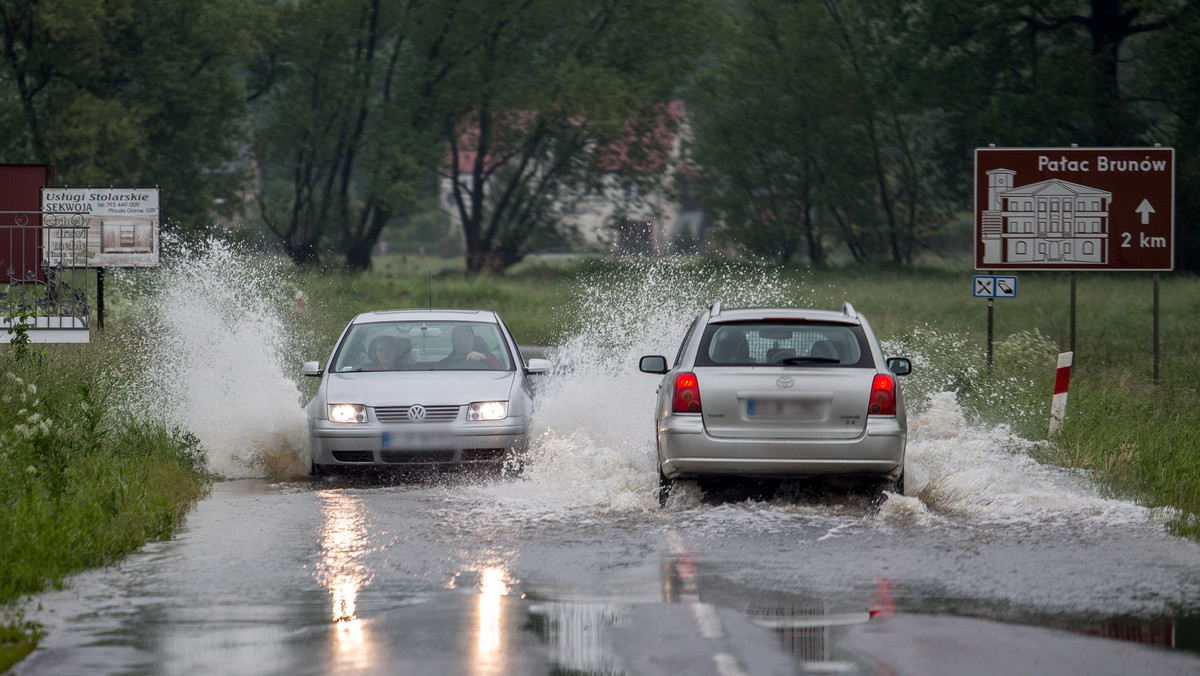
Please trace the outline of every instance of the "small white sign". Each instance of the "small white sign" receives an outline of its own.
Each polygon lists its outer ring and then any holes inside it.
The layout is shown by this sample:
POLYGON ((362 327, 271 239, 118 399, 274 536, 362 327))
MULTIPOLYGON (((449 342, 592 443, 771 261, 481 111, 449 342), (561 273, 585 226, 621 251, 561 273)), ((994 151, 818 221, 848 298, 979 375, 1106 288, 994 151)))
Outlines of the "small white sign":
POLYGON ((1017 276, 976 275, 973 279, 973 296, 980 298, 1015 298, 1017 294, 1017 276))

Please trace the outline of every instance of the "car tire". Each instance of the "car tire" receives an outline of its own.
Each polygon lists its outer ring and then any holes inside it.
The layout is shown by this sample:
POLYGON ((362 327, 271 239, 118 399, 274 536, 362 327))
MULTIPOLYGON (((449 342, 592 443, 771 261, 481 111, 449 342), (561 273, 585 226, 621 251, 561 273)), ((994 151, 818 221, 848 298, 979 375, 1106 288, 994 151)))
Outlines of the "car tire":
POLYGON ((320 477, 326 475, 326 470, 323 465, 319 465, 314 462, 310 461, 310 471, 309 473, 310 477, 320 477))
POLYGON ((886 492, 892 493, 898 495, 903 495, 905 487, 905 476, 903 471, 898 478, 892 479, 885 479, 874 482, 871 486, 871 493, 870 497, 872 502, 877 505, 882 504, 886 498, 884 494, 886 492))
POLYGON ((671 495, 674 484, 674 480, 665 477, 660 466, 658 469, 658 482, 659 486, 658 493, 658 502, 660 508, 665 508, 671 495))

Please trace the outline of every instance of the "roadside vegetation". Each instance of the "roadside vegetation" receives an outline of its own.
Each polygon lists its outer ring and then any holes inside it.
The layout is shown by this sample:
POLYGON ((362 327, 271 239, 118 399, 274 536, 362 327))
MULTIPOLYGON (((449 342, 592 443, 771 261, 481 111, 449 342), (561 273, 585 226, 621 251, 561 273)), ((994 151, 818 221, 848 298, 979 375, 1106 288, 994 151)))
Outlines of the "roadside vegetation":
MULTIPOLYGON (((1070 279, 1067 273, 1020 274, 1018 297, 995 302, 993 365, 987 368, 987 302, 972 297, 969 263, 943 262, 916 267, 769 268, 798 292, 795 304, 838 307, 846 300, 867 315, 889 354, 912 356, 916 372, 904 381, 911 408, 921 410, 928 395, 952 390, 969 419, 1010 426, 1013 432, 1036 443, 1040 460, 1085 472, 1116 496, 1166 511, 1172 532, 1200 539, 1200 395, 1200 362, 1200 279, 1187 274, 1164 274, 1161 283, 1159 384, 1153 381, 1152 278, 1147 273, 1081 274, 1077 277, 1076 356, 1064 425, 1056 439, 1047 439, 1056 356, 1070 347, 1070 279)), ((207 486, 203 450, 186 430, 171 429, 126 410, 112 397, 135 362, 128 339, 137 329, 110 314, 105 331, 94 330, 90 345, 13 345, 0 348, 0 551, 0 603, 7 609, 0 631, 0 672, 19 659, 36 644, 37 630, 19 615, 19 602, 32 593, 61 584, 72 572, 113 562, 151 540, 170 537, 207 486)), ((580 306, 580 283, 596 279, 636 279, 652 266, 683 266, 701 280, 743 265, 749 271, 760 266, 709 259, 592 259, 524 262, 502 278, 467 276, 461 259, 382 257, 368 274, 326 273, 290 268, 280 288, 295 295, 308 320, 295 327, 299 359, 322 359, 351 315, 369 309, 434 306, 498 309, 523 345, 552 345, 608 308, 580 306)), ((672 290, 646 287, 647 300, 672 290)))
POLYGON ((166 428, 119 411, 112 400, 123 367, 130 365, 122 349, 100 333, 94 333, 91 345, 33 345, 17 342, 0 350, 0 614, 0 673, 25 656, 36 644, 38 628, 24 621, 15 603, 27 595, 61 584, 69 574, 83 569, 112 563, 150 540, 169 537, 205 487, 203 455, 188 432, 166 428))

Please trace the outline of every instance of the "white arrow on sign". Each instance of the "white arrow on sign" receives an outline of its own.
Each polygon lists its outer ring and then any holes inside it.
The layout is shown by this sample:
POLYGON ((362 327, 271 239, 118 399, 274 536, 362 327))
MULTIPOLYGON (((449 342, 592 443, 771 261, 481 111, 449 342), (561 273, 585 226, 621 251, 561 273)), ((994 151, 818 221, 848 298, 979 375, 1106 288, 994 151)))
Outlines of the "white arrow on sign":
POLYGON ((1141 214, 1141 224, 1149 224, 1149 215, 1156 212, 1147 199, 1143 199, 1142 201, 1135 211, 1136 212, 1141 214))

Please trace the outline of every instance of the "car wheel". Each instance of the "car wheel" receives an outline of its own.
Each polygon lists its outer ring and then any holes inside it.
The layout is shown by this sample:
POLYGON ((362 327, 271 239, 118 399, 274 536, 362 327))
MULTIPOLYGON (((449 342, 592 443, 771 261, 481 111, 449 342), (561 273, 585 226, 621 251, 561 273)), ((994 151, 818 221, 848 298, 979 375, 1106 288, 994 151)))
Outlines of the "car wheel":
POLYGON ((665 477, 660 466, 658 469, 659 488, 658 493, 658 500, 660 508, 665 508, 671 494, 674 484, 674 480, 665 477))
POLYGON ((895 479, 885 479, 871 483, 871 500, 875 505, 882 504, 885 500, 885 491, 898 495, 903 495, 905 486, 905 477, 903 472, 895 479))

